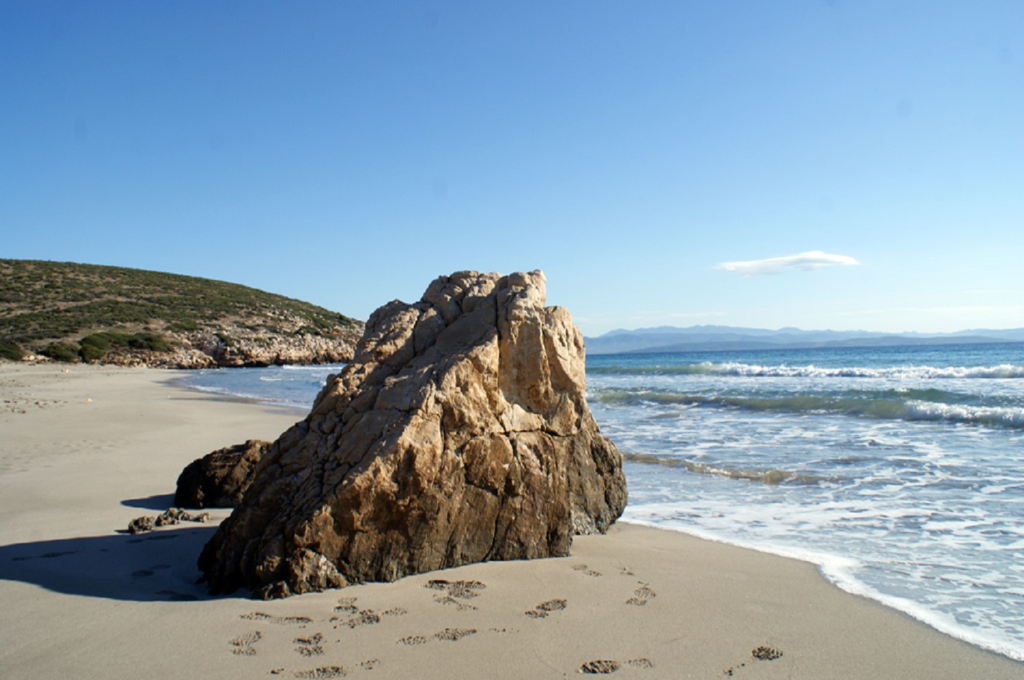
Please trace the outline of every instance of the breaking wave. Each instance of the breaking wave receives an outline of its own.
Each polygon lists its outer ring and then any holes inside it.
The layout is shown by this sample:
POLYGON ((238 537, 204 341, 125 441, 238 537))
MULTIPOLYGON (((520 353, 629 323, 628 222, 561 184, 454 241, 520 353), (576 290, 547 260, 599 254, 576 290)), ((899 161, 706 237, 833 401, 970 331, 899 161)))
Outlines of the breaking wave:
POLYGON ((909 366, 877 368, 863 367, 832 367, 773 365, 762 365, 731 362, 722 363, 702 362, 697 364, 656 366, 588 366, 588 373, 595 375, 697 375, 780 378, 872 378, 921 379, 1011 379, 1024 378, 1024 365, 1006 364, 988 367, 956 367, 909 366))
POLYGON ((939 390, 892 390, 877 392, 854 392, 837 395, 809 394, 787 394, 764 396, 732 396, 717 394, 686 394, 668 391, 640 389, 603 389, 593 395, 594 401, 612 406, 671 405, 686 407, 731 408, 760 412, 778 412, 817 415, 832 414, 907 421, 939 421, 1018 429, 1024 429, 1024 408, 1018 406, 982 405, 963 402, 973 398, 939 390))
POLYGON ((824 481, 832 481, 832 478, 780 469, 773 469, 763 470, 722 467, 675 457, 638 453, 630 453, 626 452, 622 454, 626 461, 642 464, 681 468, 693 473, 719 476, 734 479, 758 482, 768 485, 791 484, 817 484, 824 481))

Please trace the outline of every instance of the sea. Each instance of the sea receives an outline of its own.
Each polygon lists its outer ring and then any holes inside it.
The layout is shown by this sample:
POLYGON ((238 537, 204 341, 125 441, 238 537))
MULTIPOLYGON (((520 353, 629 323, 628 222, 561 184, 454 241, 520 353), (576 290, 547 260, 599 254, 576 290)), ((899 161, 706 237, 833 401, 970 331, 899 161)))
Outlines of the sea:
MULTIPOLYGON (((624 520, 809 561, 839 588, 885 604, 965 641, 1024 662, 1024 343, 612 355, 587 357, 587 402, 602 431, 624 452, 629 498, 624 520)), ((188 387, 306 411, 335 366, 202 370, 181 379, 188 387)))

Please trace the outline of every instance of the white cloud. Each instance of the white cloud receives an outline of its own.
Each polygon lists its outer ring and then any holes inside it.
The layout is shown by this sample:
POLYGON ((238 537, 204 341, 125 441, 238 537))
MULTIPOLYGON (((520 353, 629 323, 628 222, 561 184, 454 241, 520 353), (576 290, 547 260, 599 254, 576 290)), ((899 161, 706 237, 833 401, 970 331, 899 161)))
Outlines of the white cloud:
POLYGON ((860 264, 857 260, 849 256, 825 253, 818 251, 811 251, 794 255, 750 261, 734 262, 725 262, 718 264, 716 268, 741 274, 745 276, 780 274, 787 268, 799 269, 805 271, 811 271, 827 266, 842 265, 847 266, 860 264))

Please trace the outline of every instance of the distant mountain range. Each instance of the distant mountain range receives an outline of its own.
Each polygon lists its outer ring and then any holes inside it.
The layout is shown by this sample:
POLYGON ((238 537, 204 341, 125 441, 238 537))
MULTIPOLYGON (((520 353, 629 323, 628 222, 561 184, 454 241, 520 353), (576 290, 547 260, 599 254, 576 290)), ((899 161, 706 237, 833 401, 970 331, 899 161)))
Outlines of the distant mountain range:
POLYGON ((704 325, 685 328, 663 327, 632 330, 615 330, 597 337, 585 339, 587 354, 656 353, 698 351, 710 351, 854 347, 1024 342, 1024 328, 1007 330, 993 330, 981 329, 939 334, 907 333, 885 333, 865 331, 807 331, 789 327, 776 330, 704 325))

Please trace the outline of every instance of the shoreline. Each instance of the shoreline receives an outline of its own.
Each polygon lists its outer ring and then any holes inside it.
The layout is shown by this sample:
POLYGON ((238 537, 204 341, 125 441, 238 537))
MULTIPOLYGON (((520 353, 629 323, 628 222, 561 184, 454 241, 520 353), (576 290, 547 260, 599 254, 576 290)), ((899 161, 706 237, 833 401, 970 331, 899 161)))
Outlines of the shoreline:
MULTIPOLYGON (((208 389, 187 383, 190 375, 197 371, 190 370, 174 369, 175 376, 164 381, 168 386, 185 390, 211 398, 255 405, 297 416, 300 421, 309 413, 312 403, 304 406, 294 402, 280 400, 276 401, 255 396, 249 396, 223 391, 208 389)), ((295 365, 292 370, 324 370, 328 367, 342 367, 346 364, 312 364, 310 365, 295 365)), ((198 372, 207 371, 231 371, 246 367, 215 367, 217 368, 198 369, 198 372)), ((285 365, 278 368, 287 368, 285 365)), ((259 368, 271 368, 269 367, 255 367, 259 368)))
POLYGON ((775 549, 756 544, 746 544, 739 541, 732 541, 710 534, 630 519, 620 519, 619 523, 681 534, 702 541, 710 542, 808 564, 814 567, 821 578, 831 586, 847 594, 875 604, 897 613, 940 634, 969 645, 982 651, 1006 658, 1021 665, 1024 674, 1024 660, 1015 655, 1016 650, 1009 649, 1004 643, 968 633, 962 633, 963 629, 954 621, 949 621, 911 600, 883 594, 844 572, 850 562, 843 558, 832 555, 816 554, 810 551, 775 549))
MULTIPOLYGON (((186 376, 178 375, 160 381, 162 384, 171 389, 180 390, 195 394, 198 398, 229 403, 242 404, 261 408, 269 412, 295 418, 299 420, 304 419, 309 410, 287 402, 273 402, 256 398, 212 391, 186 384, 182 382, 186 376)), ((192 369, 146 369, 150 370, 169 370, 179 373, 187 373, 192 369)), ((199 369, 203 370, 217 370, 215 369, 199 369)))
MULTIPOLYGON (((119 533, 134 516, 156 514, 170 506, 178 473, 188 463, 212 450, 251 439, 272 439, 302 416, 259 402, 231 399, 176 384, 166 370, 46 366, 0 365, 0 527, 0 586, 5 604, 0 615, 0 665, 11 679, 55 675, 111 677, 236 677, 240 676, 325 677, 370 673, 378 677, 573 677, 592 662, 626 677, 1011 678, 1024 675, 1024 664, 955 639, 878 602, 842 591, 823 577, 817 565, 666 529, 620 522, 605 536, 575 537, 571 557, 526 562, 493 562, 269 602, 251 601, 240 595, 212 598, 196 583, 198 551, 212 533, 212 525, 185 524, 134 537, 119 533), (761 660, 751 654, 760 647, 781 651, 782 657, 761 660), (449 581, 449 587, 425 587, 437 578, 449 581)), ((214 510, 215 522, 231 511, 214 510)))

